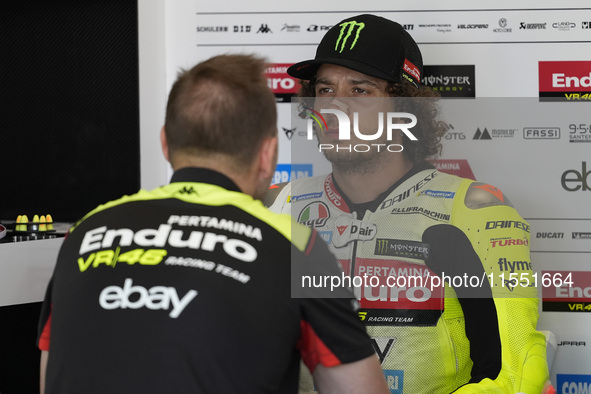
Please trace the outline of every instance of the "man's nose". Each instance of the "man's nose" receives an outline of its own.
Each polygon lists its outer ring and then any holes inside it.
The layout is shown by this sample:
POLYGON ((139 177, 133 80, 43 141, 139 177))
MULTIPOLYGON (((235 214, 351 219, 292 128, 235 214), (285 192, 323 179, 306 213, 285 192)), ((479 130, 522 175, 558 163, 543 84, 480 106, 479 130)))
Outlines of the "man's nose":
POLYGON ((346 102, 341 99, 337 98, 333 98, 330 104, 329 109, 336 109, 346 113, 350 112, 349 111, 349 106, 346 102))
POLYGON ((323 98, 317 102, 317 108, 324 109, 332 109, 341 111, 350 116, 351 109, 349 105, 346 101, 341 98, 327 97, 328 98, 323 98))

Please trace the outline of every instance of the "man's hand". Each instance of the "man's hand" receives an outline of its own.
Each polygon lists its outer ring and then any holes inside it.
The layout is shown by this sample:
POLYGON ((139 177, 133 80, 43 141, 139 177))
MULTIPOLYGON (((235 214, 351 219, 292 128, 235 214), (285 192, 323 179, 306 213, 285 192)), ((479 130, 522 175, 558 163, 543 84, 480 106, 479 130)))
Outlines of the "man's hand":
POLYGON ((49 352, 47 351, 43 351, 41 352, 40 365, 40 394, 44 394, 45 392, 45 387, 46 373, 47 363, 49 352))
POLYGON ((333 367, 325 367, 321 365, 317 366, 313 374, 319 393, 324 394, 390 394, 380 364, 376 355, 373 355, 362 360, 333 367))

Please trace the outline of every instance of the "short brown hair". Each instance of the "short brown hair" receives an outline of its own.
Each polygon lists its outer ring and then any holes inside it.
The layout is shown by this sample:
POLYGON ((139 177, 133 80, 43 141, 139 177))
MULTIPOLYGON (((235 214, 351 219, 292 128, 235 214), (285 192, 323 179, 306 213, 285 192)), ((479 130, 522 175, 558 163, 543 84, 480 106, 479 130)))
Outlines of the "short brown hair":
MULTIPOLYGON (((422 122, 412 128, 412 132, 417 138, 417 142, 403 144, 405 156, 414 163, 418 163, 440 154, 442 146, 440 141, 446 130, 443 123, 436 120, 439 110, 437 106, 437 100, 440 96, 437 92, 426 86, 416 87, 410 83, 404 81, 401 83, 388 82, 385 91, 392 97, 399 97, 424 98, 426 100, 410 100, 408 111, 414 114, 420 119, 428 119, 427 125, 422 122)), ((300 80, 301 88, 298 94, 299 97, 315 97, 315 87, 316 81, 314 79, 309 81, 305 80, 300 80)), ((401 112, 406 109, 400 108, 401 112)))
POLYGON ((268 86, 264 72, 266 68, 266 61, 253 55, 220 55, 200 63, 188 71, 182 70, 179 75, 170 92, 166 111, 165 130, 171 159, 176 152, 193 155, 224 154, 230 156, 235 163, 245 165, 251 163, 258 148, 265 137, 276 135, 277 116, 275 98, 268 86))

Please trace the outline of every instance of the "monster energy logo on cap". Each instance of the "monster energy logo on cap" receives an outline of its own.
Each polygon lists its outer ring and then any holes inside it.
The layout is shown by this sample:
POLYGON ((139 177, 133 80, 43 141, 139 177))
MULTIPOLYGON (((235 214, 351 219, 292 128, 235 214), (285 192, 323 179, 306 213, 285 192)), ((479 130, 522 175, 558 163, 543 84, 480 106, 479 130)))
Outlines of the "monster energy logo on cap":
POLYGON ((420 77, 422 73, 422 57, 417 44, 399 23, 390 20, 376 15, 362 14, 345 19, 332 26, 329 31, 325 34, 317 48, 315 58, 293 64, 287 69, 287 73, 293 77, 305 80, 313 80, 320 66, 327 63, 348 68, 355 71, 391 82, 398 83, 408 81, 416 87, 420 87, 420 77))
POLYGON ((348 50, 352 50, 356 44, 360 34, 361 30, 363 30, 366 24, 361 22, 361 23, 354 21, 348 21, 340 24, 341 28, 340 33, 337 39, 335 46, 335 51, 342 53, 349 38, 352 34, 354 30, 356 30, 355 37, 348 50), (339 43, 341 44, 339 51, 339 43), (343 37, 344 33, 346 35, 343 37))

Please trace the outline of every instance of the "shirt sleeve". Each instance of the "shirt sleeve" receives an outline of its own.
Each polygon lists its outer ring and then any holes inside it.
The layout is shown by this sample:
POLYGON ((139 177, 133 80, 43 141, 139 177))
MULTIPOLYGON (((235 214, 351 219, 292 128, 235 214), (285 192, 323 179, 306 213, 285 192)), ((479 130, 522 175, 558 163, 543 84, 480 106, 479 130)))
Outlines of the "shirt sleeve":
POLYGON ((301 332, 298 345, 303 361, 312 373, 319 363, 326 367, 331 367, 364 359, 375 353, 369 337, 356 312, 358 304, 351 291, 343 285, 341 268, 323 240, 318 236, 316 231, 312 231, 309 243, 303 252, 292 257, 292 297, 299 297, 301 308, 301 319, 300 324, 301 332))
POLYGON ((40 350, 45 351, 49 351, 50 338, 51 328, 51 295, 52 285, 53 281, 51 280, 48 285, 46 292, 45 299, 42 305, 38 327, 38 334, 37 345, 40 350))

